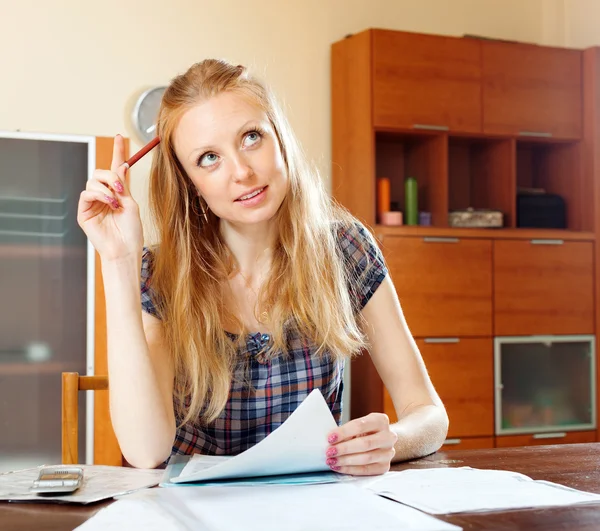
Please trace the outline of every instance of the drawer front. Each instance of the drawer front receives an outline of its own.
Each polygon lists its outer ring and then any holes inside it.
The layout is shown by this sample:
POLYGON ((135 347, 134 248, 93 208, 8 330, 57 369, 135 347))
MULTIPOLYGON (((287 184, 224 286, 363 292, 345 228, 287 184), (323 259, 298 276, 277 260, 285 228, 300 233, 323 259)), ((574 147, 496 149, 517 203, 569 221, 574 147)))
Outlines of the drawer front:
POLYGON ((459 450, 482 449, 495 448, 495 442, 494 437, 471 437, 469 438, 450 438, 445 441, 440 450, 445 451, 459 450))
POLYGON ((375 127, 426 128, 465 132, 481 132, 482 121, 481 110, 481 43, 473 40, 381 30, 375 30, 373 34, 373 118, 375 127))
POLYGON ((521 446, 544 445, 565 444, 584 443, 597 442, 596 431, 555 432, 551 433, 502 436, 496 436, 496 447, 514 447, 521 446))
POLYGON ((492 245, 490 240, 446 238, 425 238, 385 236, 381 244, 411 333, 414 337, 445 337, 492 336, 492 245))
MULTIPOLYGON (((446 408, 449 418, 448 438, 456 438, 480 436, 493 436, 494 431, 493 342, 492 338, 444 339, 441 343, 438 337, 433 339, 420 339, 416 341, 433 384, 446 408)), ((384 399, 384 411, 394 423, 397 418, 389 393, 385 390, 384 399)))
POLYGON ((594 277, 593 244, 589 242, 554 242, 550 240, 504 240, 494 241, 494 331, 497 336, 524 335, 536 335, 587 334, 594 333, 594 277))

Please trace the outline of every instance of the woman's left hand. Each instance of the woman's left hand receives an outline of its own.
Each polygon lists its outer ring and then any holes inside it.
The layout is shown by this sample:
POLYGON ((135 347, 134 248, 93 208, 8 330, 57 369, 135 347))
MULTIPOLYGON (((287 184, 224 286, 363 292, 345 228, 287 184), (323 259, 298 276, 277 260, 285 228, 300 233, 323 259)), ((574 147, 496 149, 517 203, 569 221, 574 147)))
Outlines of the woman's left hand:
POLYGON ((388 416, 382 413, 372 413, 367 416, 350 421, 331 432, 328 437, 329 445, 326 452, 328 466, 338 472, 353 475, 378 475, 389 471, 391 462, 395 454, 395 447, 398 437, 390 428, 388 416))

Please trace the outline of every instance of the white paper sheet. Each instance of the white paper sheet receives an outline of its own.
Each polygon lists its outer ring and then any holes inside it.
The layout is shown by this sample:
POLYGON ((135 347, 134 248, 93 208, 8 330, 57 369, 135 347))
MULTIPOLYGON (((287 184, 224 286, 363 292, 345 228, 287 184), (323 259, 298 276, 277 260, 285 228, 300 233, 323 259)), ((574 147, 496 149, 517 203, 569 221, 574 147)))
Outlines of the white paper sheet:
POLYGON ((0 500, 7 501, 26 501, 63 502, 85 504, 94 502, 120 495, 124 495, 137 490, 157 485, 163 476, 164 470, 159 470, 135 469, 135 468, 92 465, 76 465, 84 469, 84 480, 82 486, 72 494, 47 496, 29 493, 29 489, 39 473, 39 467, 4 473, 0 474, 0 500))
POLYGON ((326 464, 327 433, 338 427, 320 391, 315 388, 284 423, 263 440, 239 455, 226 459, 205 458, 206 456, 194 456, 184 468, 179 476, 170 480, 174 483, 249 477, 314 472, 331 470, 326 464))
POLYGON ((571 505, 581 503, 600 502, 600 495, 576 490, 550 482, 533 480, 527 476, 512 471, 475 469, 468 467, 442 468, 412 469, 399 472, 391 472, 368 484, 367 489, 381 495, 432 514, 446 514, 462 512, 475 512, 571 505))
POLYGON ((459 531, 460 527, 443 522, 412 508, 387 500, 348 483, 330 485, 251 487, 212 487, 181 489, 152 489, 131 495, 100 511, 77 529, 81 531, 104 531, 114 529, 144 529, 148 531, 181 531, 185 530, 218 531, 232 530, 259 531, 353 530, 362 531, 459 531))

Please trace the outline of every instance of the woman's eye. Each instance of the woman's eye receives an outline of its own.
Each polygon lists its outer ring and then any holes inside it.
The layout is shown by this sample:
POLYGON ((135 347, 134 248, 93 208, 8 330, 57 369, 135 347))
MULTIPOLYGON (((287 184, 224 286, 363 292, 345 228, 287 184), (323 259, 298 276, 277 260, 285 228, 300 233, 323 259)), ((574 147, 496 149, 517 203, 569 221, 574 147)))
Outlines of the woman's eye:
POLYGON ((211 166, 215 164, 218 160, 218 156, 214 153, 206 153, 199 158, 197 166, 206 168, 211 166))
POLYGON ((261 139, 261 135, 259 132, 255 131, 251 131, 246 135, 244 140, 244 144, 246 147, 251 146, 255 144, 261 139))

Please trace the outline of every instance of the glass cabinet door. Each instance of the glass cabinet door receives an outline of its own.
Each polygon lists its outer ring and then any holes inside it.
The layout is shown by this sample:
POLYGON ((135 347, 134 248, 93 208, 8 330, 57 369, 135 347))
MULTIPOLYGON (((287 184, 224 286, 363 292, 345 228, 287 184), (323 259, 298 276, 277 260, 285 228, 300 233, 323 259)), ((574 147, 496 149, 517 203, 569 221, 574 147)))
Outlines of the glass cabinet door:
MULTIPOLYGON (((89 175, 90 139, 84 141, 54 137, 1 134, 0 139, 0 296, 3 304, 0 310, 0 471, 61 462, 61 372, 75 371, 86 375, 87 333, 87 283, 88 275, 87 240, 76 220, 77 202, 89 175)), ((79 450, 80 462, 85 458, 85 396, 80 396, 79 450)))
POLYGON ((545 432, 557 430, 566 431, 596 428, 595 397, 595 348, 594 335, 579 336, 556 336, 496 337, 495 342, 496 414, 496 434, 545 432))

